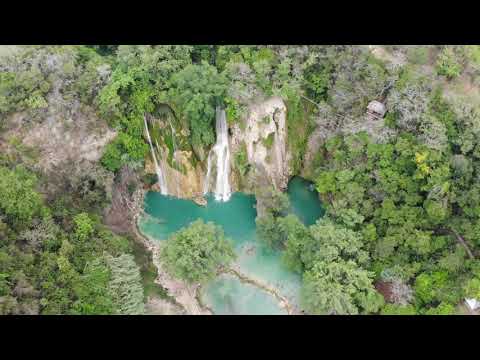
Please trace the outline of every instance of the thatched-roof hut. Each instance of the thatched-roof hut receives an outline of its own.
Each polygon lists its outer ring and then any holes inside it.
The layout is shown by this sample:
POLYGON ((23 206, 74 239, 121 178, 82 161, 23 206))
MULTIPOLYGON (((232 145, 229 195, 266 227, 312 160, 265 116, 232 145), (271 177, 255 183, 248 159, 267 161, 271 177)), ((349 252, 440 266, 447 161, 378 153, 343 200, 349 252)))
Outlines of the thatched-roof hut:
POLYGON ((373 117, 378 119, 383 118, 386 112, 386 108, 384 104, 378 101, 374 100, 369 103, 367 107, 367 114, 373 117))
POLYGON ((480 308, 480 302, 476 299, 472 298, 470 299, 466 298, 465 301, 465 302, 469 308, 469 309, 474 311, 480 308))

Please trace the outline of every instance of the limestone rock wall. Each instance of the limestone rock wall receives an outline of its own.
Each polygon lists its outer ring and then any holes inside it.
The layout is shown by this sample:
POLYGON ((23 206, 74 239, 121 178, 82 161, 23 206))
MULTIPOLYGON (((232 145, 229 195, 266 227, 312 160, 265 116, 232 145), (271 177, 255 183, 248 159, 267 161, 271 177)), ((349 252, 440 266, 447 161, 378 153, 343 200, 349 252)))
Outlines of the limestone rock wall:
POLYGON ((246 174, 246 184, 247 190, 253 190, 253 186, 258 183, 267 184, 271 184, 280 189, 286 189, 290 173, 287 150, 286 107, 282 99, 278 97, 272 97, 263 102, 250 105, 246 116, 243 122, 237 122, 231 129, 231 148, 232 154, 238 153, 242 148, 246 148, 246 153, 248 162, 251 166, 251 170, 246 174))

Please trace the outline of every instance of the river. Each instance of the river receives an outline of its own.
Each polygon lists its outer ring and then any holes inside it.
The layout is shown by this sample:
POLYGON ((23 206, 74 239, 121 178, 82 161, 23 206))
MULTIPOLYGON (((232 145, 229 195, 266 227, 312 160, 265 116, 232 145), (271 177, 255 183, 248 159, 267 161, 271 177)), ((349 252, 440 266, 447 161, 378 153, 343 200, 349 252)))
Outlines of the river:
MULTIPOLYGON (((212 195, 207 196, 208 205, 204 207, 200 206, 191 201, 165 196, 157 192, 148 192, 145 199, 145 212, 149 215, 142 218, 139 223, 140 230, 149 237, 160 241, 167 239, 169 235, 199 218, 222 226, 227 237, 232 240, 237 256, 235 268, 250 278, 275 289, 292 304, 298 305, 301 282, 300 276, 288 270, 281 261, 281 252, 270 250, 257 239, 255 225, 256 212, 255 205, 255 196, 234 192, 228 202, 215 201, 212 195)), ((269 293, 253 285, 242 282, 234 276, 227 273, 218 277, 203 288, 202 299, 216 314, 285 314, 286 310, 280 307, 278 301, 269 293)), ((289 183, 287 192, 290 198, 291 210, 307 225, 313 224, 324 212, 316 192, 307 181, 295 176, 289 183)))

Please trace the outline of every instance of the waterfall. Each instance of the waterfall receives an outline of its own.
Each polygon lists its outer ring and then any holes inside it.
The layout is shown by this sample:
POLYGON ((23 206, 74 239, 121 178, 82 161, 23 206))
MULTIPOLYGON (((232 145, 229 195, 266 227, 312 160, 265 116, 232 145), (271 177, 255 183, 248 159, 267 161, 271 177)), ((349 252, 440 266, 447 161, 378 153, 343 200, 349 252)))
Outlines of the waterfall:
MULTIPOLYGON (((166 118, 170 126, 172 138, 173 150, 172 158, 175 163, 176 164, 177 164, 176 153, 176 142, 175 137, 176 133, 174 128, 172 124, 169 116, 167 114, 166 118)), ((178 179, 175 179, 177 194, 178 197, 180 193, 179 183, 178 179)))
MULTIPOLYGON (((155 167, 155 169, 158 179, 161 194, 166 195, 168 195, 168 191, 166 182, 160 166, 159 167, 155 153, 154 147, 153 147, 149 131, 147 122, 146 117, 144 117, 144 121, 147 138, 150 146, 151 152, 155 167)), ((158 148, 158 142, 157 145, 157 150, 158 148)))
POLYGON ((216 201, 228 201, 231 195, 231 190, 229 182, 230 166, 230 153, 228 141, 228 133, 225 110, 221 109, 217 106, 216 113, 216 143, 210 151, 208 156, 207 167, 207 172, 204 187, 204 195, 208 192, 210 180, 212 161, 212 157, 215 156, 216 160, 216 181, 214 193, 216 201))
MULTIPOLYGON (((160 190, 163 195, 168 195, 168 189, 166 179, 164 173, 164 171, 162 171, 162 167, 161 158, 158 165, 157 177, 158 176, 159 176, 159 180, 160 190), (158 172, 159 170, 159 174, 158 172)), ((161 149, 156 139, 155 138, 156 147, 159 155, 160 154, 161 156, 161 149)))
POLYGON ((203 193, 205 196, 208 192, 209 188, 210 177, 211 169, 211 160, 213 152, 213 148, 209 153, 208 155, 207 166, 207 171, 204 183, 204 188, 203 193))
MULTIPOLYGON (((167 121, 169 124, 171 131, 173 147, 173 154, 171 155, 174 155, 176 151, 175 132, 175 130, 171 122, 169 117, 167 115, 167 121)), ((173 159, 175 160, 175 156, 173 159)))

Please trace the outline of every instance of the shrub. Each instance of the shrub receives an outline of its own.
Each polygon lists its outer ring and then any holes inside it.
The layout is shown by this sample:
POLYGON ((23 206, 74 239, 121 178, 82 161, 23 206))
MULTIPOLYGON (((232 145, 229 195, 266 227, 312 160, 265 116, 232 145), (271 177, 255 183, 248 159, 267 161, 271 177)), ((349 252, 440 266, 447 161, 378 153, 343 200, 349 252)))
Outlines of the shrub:
POLYGON ((461 64, 457 60, 455 54, 452 49, 447 47, 439 54, 436 65, 437 73, 439 75, 445 76, 449 79, 455 78, 461 74, 462 68, 461 64))

